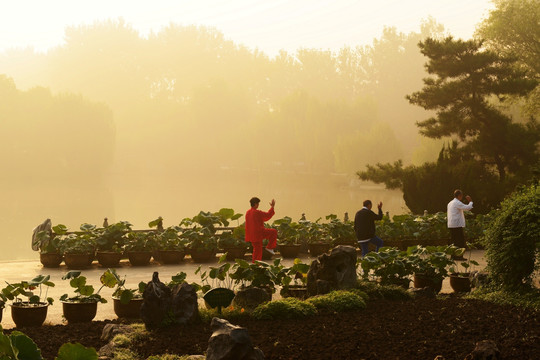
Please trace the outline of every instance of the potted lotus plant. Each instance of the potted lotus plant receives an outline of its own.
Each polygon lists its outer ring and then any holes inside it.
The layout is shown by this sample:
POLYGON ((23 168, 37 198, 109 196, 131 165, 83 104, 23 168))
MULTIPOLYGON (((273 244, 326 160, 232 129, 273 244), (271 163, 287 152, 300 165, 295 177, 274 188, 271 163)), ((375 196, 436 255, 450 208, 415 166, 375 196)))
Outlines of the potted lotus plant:
POLYGON ((284 275, 281 276, 281 282, 282 288, 279 294, 284 297, 295 297, 300 299, 304 299, 308 297, 308 293, 306 284, 307 282, 307 272, 309 271, 310 265, 303 263, 300 258, 296 258, 293 265, 291 267, 285 268, 283 270, 284 275))
POLYGON ((237 258, 243 259, 246 252, 248 248, 247 244, 245 240, 245 223, 236 227, 231 231, 223 231, 219 236, 218 241, 218 245, 221 250, 226 254, 226 260, 233 261, 237 258))
POLYGON ((12 318, 17 327, 34 326, 41 326, 45 320, 47 315, 48 306, 52 304, 54 300, 47 296, 49 287, 55 287, 54 283, 50 281, 50 275, 40 275, 29 281, 22 281, 18 283, 7 283, 7 286, 2 289, 1 293, 2 303, 8 300, 12 300, 11 308, 12 318))
POLYGON ((85 223, 80 226, 81 231, 69 234, 65 233, 59 237, 58 247, 63 254, 65 263, 69 269, 83 269, 88 267, 92 262, 94 258, 95 248, 95 225, 85 223))
POLYGON ((54 268, 59 266, 63 260, 63 256, 59 248, 59 244, 60 238, 59 236, 63 235, 67 232, 67 228, 64 224, 59 224, 53 227, 52 226, 52 231, 43 230, 38 232, 36 236, 37 238, 37 246, 40 252, 40 261, 44 267, 54 268))
POLYGON ((128 233, 127 232, 124 248, 129 260, 130 264, 133 266, 143 266, 148 265, 151 260, 156 241, 153 233, 142 231, 132 231, 128 233))
POLYGON ((289 216, 283 217, 285 218, 275 220, 272 225, 272 227, 276 228, 278 233, 278 248, 281 255, 285 258, 296 258, 301 250, 299 229, 300 225, 292 220, 289 216))
POLYGON ((407 249, 408 256, 413 265, 414 272, 413 276, 414 288, 422 288, 427 287, 431 288, 437 293, 441 290, 443 279, 448 276, 448 267, 453 264, 450 255, 452 252, 451 246, 430 246, 424 247, 416 245, 417 246, 412 246, 407 249))
POLYGON ((159 261, 163 264, 178 264, 185 258, 185 248, 188 243, 188 239, 180 234, 184 231, 178 226, 171 226, 158 233, 155 233, 157 251, 159 255, 159 261))
MULTIPOLYGON (((461 258, 466 250, 463 248, 458 248, 454 246, 450 246, 450 254, 454 260, 453 264, 450 268, 450 284, 454 292, 470 292, 471 288, 471 266, 477 266, 480 264, 471 258, 471 252, 469 251, 467 258, 463 261, 458 260, 455 258, 461 258)), ((472 243, 467 243, 468 249, 474 248, 472 243)))
POLYGON ((140 282, 137 289, 129 289, 125 287, 126 278, 121 279, 115 269, 108 269, 101 275, 100 280, 103 285, 110 288, 116 287, 112 295, 115 314, 120 318, 140 318, 140 309, 144 300, 142 296, 146 285, 144 282, 140 282))
POLYGON ((63 307, 63 314, 68 323, 85 322, 91 322, 97 313, 97 304, 108 302, 99 293, 104 285, 99 288, 97 293, 92 285, 88 285, 86 277, 81 275, 81 271, 71 271, 62 277, 63 280, 70 280, 70 285, 74 290, 75 295, 70 297, 67 293, 60 297, 63 307))
POLYGON ((125 242, 126 242, 126 236, 131 230, 131 224, 126 221, 121 221, 96 230, 95 229, 97 250, 96 256, 100 265, 104 267, 117 267, 123 255, 125 242))

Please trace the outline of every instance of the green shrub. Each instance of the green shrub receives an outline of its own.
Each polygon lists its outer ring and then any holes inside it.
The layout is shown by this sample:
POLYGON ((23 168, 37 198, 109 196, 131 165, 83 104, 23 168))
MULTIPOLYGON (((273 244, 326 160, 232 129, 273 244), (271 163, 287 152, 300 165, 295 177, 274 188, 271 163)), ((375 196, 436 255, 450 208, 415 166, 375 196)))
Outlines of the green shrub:
POLYGON ((265 319, 285 319, 300 318, 317 314, 317 310, 314 305, 305 301, 302 301, 296 298, 291 297, 262 304, 255 309, 252 314, 253 317, 260 320, 265 319))
POLYGON ((527 291, 518 292, 514 291, 511 292, 503 290, 496 290, 485 287, 477 289, 469 294, 466 298, 483 300, 501 305, 513 305, 513 306, 529 308, 540 311, 540 289, 531 289, 527 291))
POLYGON ((202 322, 207 323, 211 322, 212 318, 217 317, 228 320, 231 320, 245 318, 249 318, 250 313, 241 308, 231 306, 223 309, 221 314, 219 314, 217 309, 209 309, 205 307, 199 308, 199 315, 202 322))
POLYGON ((380 285, 374 282, 366 281, 359 281, 356 290, 365 293, 371 299, 401 300, 409 300, 413 298, 413 295, 403 288, 399 286, 391 285, 380 285))
POLYGON ((305 301, 314 305, 319 310, 337 312, 360 310, 365 308, 366 304, 362 297, 352 292, 341 290, 329 292, 330 293, 309 298, 305 301))
POLYGON ((540 187, 532 185, 516 192, 502 202, 499 210, 488 227, 484 241, 486 249, 486 257, 490 274, 496 284, 506 289, 516 289, 522 287, 531 288, 533 273, 539 268, 540 262, 540 187))

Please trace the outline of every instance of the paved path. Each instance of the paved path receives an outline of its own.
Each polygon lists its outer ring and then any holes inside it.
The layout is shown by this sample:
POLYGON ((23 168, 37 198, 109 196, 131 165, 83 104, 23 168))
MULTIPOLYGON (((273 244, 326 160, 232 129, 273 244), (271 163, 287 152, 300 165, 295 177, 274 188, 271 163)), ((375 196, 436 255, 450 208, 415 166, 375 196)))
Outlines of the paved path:
MULTIPOLYGON (((61 279, 69 270, 63 264, 57 269, 43 268, 39 260, 29 261, 0 262, 0 288, 4 287, 6 282, 19 282, 23 280, 30 280, 39 274, 51 275, 51 280, 57 285, 53 288, 49 288, 48 296, 55 299, 54 304, 49 307, 46 323, 53 324, 62 324, 62 305, 58 299, 67 292, 70 296, 74 294, 68 282, 61 279)), ((188 258, 177 265, 162 265, 152 261, 149 266, 139 267, 132 267, 127 260, 123 260, 116 270, 120 276, 126 276, 126 287, 135 289, 140 281, 149 282, 154 271, 158 271, 160 280, 164 282, 170 281, 171 277, 179 272, 185 272, 187 276, 187 281, 200 283, 200 276, 194 272, 200 266, 188 258)), ((101 295, 107 299, 108 303, 98 305, 98 310, 95 320, 116 319, 113 308, 113 303, 111 298, 113 290, 105 287, 100 291, 101 295)), ((99 279, 105 270, 95 261, 90 268, 82 270, 82 274, 87 277, 87 283, 94 286, 97 290, 101 284, 99 279)), ((9 306, 5 307, 1 324, 5 329, 14 327, 9 306)), ((483 257, 484 251, 480 250, 472 250, 472 258, 480 263, 479 269, 483 269, 486 263, 483 257)), ((452 292, 447 278, 443 283, 442 293, 452 292)), ((304 263, 310 264, 313 259, 306 254, 300 257, 304 263)), ((292 259, 283 259, 282 263, 286 266, 290 266, 294 263, 292 259)), ((202 264, 203 268, 218 265, 217 260, 213 263, 202 264)), ((274 294, 274 299, 278 298, 278 294, 274 294)))

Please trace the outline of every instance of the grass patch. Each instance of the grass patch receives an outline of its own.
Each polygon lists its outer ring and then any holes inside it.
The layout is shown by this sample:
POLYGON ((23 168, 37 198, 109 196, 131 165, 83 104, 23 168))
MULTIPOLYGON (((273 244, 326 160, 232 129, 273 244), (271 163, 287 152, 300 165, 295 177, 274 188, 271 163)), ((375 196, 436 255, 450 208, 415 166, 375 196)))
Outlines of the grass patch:
POLYGON ((317 308, 312 304, 292 297, 266 303, 260 305, 253 311, 252 316, 256 319, 262 320, 281 319, 289 319, 300 318, 317 314, 317 308))
POLYGON ((151 356, 146 360, 187 360, 189 357, 189 355, 182 355, 182 356, 171 354, 165 354, 161 355, 157 355, 151 356))
POLYGON ((339 290, 330 292, 330 293, 309 298, 305 301, 314 305, 319 310, 335 312, 343 312, 348 311, 361 310, 365 308, 366 304, 362 297, 355 293, 349 291, 339 290))

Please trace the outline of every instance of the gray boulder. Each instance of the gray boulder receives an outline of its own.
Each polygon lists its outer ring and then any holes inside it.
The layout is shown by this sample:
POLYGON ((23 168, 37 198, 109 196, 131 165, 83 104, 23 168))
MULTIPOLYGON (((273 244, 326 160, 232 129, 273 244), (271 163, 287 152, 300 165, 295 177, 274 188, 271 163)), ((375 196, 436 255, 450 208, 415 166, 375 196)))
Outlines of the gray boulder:
POLYGON ((466 356, 465 360, 496 360, 500 359, 500 352, 495 342, 491 340, 482 340, 484 341, 477 342, 474 350, 470 354, 466 356))
POLYGON ((312 296, 320 294, 324 294, 334 290, 352 288, 356 286, 357 282, 356 265, 357 255, 355 247, 344 245, 339 245, 331 250, 331 252, 320 255, 317 259, 313 261, 307 275, 307 282, 308 294, 312 296))
POLYGON ((189 324, 199 320, 197 297, 195 288, 186 283, 178 284, 172 289, 160 281, 158 276, 158 272, 154 272, 152 279, 147 285, 143 294, 143 303, 141 307, 141 318, 147 329, 153 329, 174 324, 189 324))
POLYGON ((264 355, 260 349, 254 347, 249 336, 247 329, 230 324, 227 320, 216 318, 212 318, 211 327, 213 332, 209 340, 206 357, 207 360, 259 360, 264 359, 264 355))

